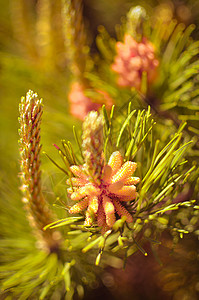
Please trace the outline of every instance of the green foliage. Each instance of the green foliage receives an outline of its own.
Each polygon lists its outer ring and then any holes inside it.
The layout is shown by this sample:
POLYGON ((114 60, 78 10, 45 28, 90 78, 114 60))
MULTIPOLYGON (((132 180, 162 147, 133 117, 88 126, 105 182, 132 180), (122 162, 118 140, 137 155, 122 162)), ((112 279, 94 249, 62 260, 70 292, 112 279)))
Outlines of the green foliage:
MULTIPOLYGON (((1 297, 17 297, 17 299, 47 299, 62 299, 63 295, 67 295, 68 299, 72 299, 74 293, 77 293, 81 299, 83 293, 83 283, 91 284, 95 279, 93 268, 86 256, 82 259, 81 249, 78 244, 74 245, 74 252, 62 242, 58 251, 50 253, 40 249, 40 245, 32 233, 25 216, 20 199, 21 195, 17 192, 17 184, 14 190, 8 182, 1 184, 1 196, 0 209, 2 213, 0 215, 1 226, 0 269, 1 290, 0 291, 1 297)), ((81 233, 78 238, 81 239, 81 233)), ((81 219, 78 217, 75 219, 81 219)))
MULTIPOLYGON (((154 13, 142 19, 141 33, 138 27, 132 32, 134 38, 138 40, 142 37, 147 37, 148 40, 152 42, 155 47, 157 56, 159 61, 158 75, 155 81, 147 87, 141 89, 142 95, 133 88, 121 88, 116 83, 116 75, 111 69, 111 65, 116 54, 115 52, 116 40, 110 37, 105 28, 99 27, 99 33, 96 40, 100 55, 95 62, 95 67, 91 72, 84 74, 91 83, 91 86, 99 88, 103 86, 103 89, 108 92, 115 101, 120 105, 134 97, 134 106, 141 109, 144 105, 143 101, 152 106, 152 112, 158 113, 159 117, 167 118, 172 120, 174 124, 178 127, 181 121, 188 121, 188 126, 186 129, 193 135, 198 133, 199 118, 198 113, 198 88, 199 84, 198 69, 199 62, 198 58, 199 48, 199 42, 193 40, 191 36, 196 26, 191 25, 186 28, 184 24, 178 24, 175 19, 165 20, 154 13)), ((130 19, 128 18, 116 27, 118 41, 123 41, 123 37, 127 30, 129 25, 134 26, 135 18, 130 19)))
MULTIPOLYGON (((182 225, 176 227, 172 222, 174 212, 185 207, 191 208, 188 218, 192 219, 192 215, 197 209, 197 205, 195 205, 195 200, 177 202, 177 195, 184 194, 185 187, 191 173, 194 173, 196 166, 189 167, 184 157, 185 154, 192 142, 183 142, 183 138, 182 133, 187 123, 182 124, 181 126, 168 143, 160 148, 160 141, 153 136, 153 131, 157 125, 152 118, 149 107, 147 111, 141 111, 131 110, 132 103, 128 104, 126 116, 119 111, 119 115, 113 108, 109 116, 104 107, 102 109, 104 120, 104 149, 105 157, 109 157, 108 151, 112 152, 116 149, 120 150, 124 155, 125 160, 132 160, 137 162, 138 166, 138 174, 141 179, 138 189, 138 196, 136 200, 128 204, 128 208, 133 217, 133 222, 127 225, 124 218, 117 220, 113 227, 102 236, 98 227, 94 226, 83 226, 78 218, 70 217, 50 224, 46 227, 52 228, 70 223, 71 231, 67 232, 69 236, 78 236, 82 231, 84 235, 84 243, 80 243, 83 253, 93 249, 100 249, 95 262, 98 266, 103 252, 107 253, 112 252, 123 252, 124 257, 133 254, 137 249, 147 255, 142 248, 143 238, 156 240, 157 234, 168 228, 172 232, 178 232, 181 238, 183 233, 191 232, 182 225), (85 240, 91 241, 85 246, 85 240)), ((196 223, 194 229, 194 230, 197 235, 196 223)))

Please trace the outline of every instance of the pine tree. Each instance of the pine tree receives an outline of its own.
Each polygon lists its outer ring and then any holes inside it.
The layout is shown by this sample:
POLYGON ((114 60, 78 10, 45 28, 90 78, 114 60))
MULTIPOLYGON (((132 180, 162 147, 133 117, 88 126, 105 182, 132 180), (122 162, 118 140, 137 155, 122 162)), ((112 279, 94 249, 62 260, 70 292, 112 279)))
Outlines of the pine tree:
MULTIPOLYGON (((6 147, 0 158, 3 168, 1 175, 1 223, 0 274, 2 299, 82 299, 85 293, 91 292, 93 287, 102 285, 111 290, 115 299, 131 295, 153 299, 156 288, 161 297, 197 299, 198 291, 197 258, 198 220, 198 177, 199 173, 198 160, 198 86, 199 44, 194 35, 199 24, 186 26, 174 18, 175 9, 170 3, 154 7, 151 0, 147 5, 143 0, 143 6, 132 6, 115 29, 115 36, 111 37, 106 28, 100 25, 96 40, 96 54, 89 46, 89 30, 84 18, 84 1, 39 0, 37 3, 20 0, 17 6, 12 0, 11 9, 16 49, 13 56, 12 36, 5 38, 5 45, 10 53, 1 52, 1 68, 3 107, 12 102, 11 111, 15 109, 17 95, 22 94, 28 85, 44 96, 44 105, 38 94, 30 90, 21 99, 19 107, 19 160, 15 150, 16 135, 9 136, 9 124, 3 114, 1 119, 5 129, 5 137, 2 141, 6 147), (140 284, 134 276, 141 273, 147 283, 146 294, 136 287, 140 284), (118 290, 115 283, 121 275, 122 267, 127 269, 118 290), (131 276, 135 279, 130 288, 128 280, 131 276), (149 274, 148 266, 152 267, 154 274, 149 274), (111 285, 107 284, 106 278, 111 278, 111 285), (150 281, 156 287, 151 289, 150 281)), ((16 118, 10 118, 10 126, 16 127, 16 118)), ((97 7, 107 7, 106 1, 101 1, 97 7)), ((190 12, 190 2, 184 9, 190 12)), ((176 16, 180 17, 180 10, 176 8, 176 16)))

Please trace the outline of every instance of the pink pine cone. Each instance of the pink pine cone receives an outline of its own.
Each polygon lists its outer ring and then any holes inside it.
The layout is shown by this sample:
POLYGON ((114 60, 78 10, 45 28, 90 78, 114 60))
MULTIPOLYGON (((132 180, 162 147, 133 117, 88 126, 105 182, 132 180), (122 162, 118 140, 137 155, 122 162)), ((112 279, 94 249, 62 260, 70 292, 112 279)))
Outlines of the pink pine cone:
POLYGON ((159 62, 155 57, 155 51, 153 45, 145 38, 143 38, 142 42, 138 42, 134 40, 132 36, 127 33, 124 37, 124 43, 118 41, 116 44, 117 57, 116 55, 114 62, 111 67, 113 71, 115 71, 118 75, 118 85, 124 87, 134 87, 139 90, 141 89, 142 72, 146 71, 147 75, 148 84, 149 83, 153 82, 157 75, 157 69, 159 62))
POLYGON ((88 113, 93 110, 97 111, 104 103, 109 109, 113 104, 113 101, 109 95, 104 91, 99 90, 95 91, 101 96, 101 103, 97 103, 93 102, 90 98, 85 95, 84 92, 85 89, 83 85, 78 82, 74 82, 71 87, 71 90, 68 97, 69 98, 70 108, 70 113, 75 117, 83 121, 88 113))

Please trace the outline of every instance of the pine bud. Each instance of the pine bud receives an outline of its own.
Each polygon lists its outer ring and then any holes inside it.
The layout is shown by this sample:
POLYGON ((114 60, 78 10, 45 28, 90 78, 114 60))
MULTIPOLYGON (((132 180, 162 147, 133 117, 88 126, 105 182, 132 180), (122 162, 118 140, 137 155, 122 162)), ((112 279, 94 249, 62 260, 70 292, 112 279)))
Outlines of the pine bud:
POLYGON ((82 146, 84 159, 85 161, 85 165, 89 174, 95 180, 97 180, 101 178, 103 165, 102 161, 103 143, 103 119, 101 115, 94 111, 91 111, 87 116, 83 124, 83 134, 82 138, 83 142, 82 146))
POLYGON ((23 200, 30 224, 34 229, 34 231, 37 237, 42 243, 44 247, 51 251, 57 250, 58 245, 55 236, 56 236, 55 232, 49 231, 43 231, 43 228, 48 224, 52 222, 52 215, 48 206, 43 196, 41 189, 40 150, 41 152, 40 135, 40 126, 42 114, 43 112, 42 99, 39 99, 37 94, 30 91, 26 95, 26 97, 21 97, 21 103, 19 106, 20 117, 19 118, 20 128, 19 132, 20 138, 20 153, 21 161, 20 165, 21 171, 20 175, 22 184, 21 188, 23 195, 23 200))

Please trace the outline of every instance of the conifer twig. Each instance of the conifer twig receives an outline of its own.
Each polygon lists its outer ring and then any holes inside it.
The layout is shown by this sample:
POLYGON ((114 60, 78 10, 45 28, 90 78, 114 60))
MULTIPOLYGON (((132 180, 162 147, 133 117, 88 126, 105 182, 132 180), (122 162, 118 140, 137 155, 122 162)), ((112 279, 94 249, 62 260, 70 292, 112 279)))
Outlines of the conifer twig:
POLYGON ((36 28, 37 32, 36 37, 36 44, 38 48, 41 60, 45 62, 52 57, 52 51, 51 30, 51 26, 50 21, 51 12, 50 1, 48 0, 39 0, 37 3, 37 17, 36 28))
POLYGON ((66 58, 65 55, 65 51, 63 31, 63 24, 61 16, 62 12, 61 13, 62 5, 62 0, 51 1, 49 0, 38 0, 36 6, 37 17, 36 20, 36 43, 38 50, 40 60, 39 62, 43 67, 43 65, 49 69, 57 68, 59 69, 65 67, 65 62, 66 58))
POLYGON ((65 43, 66 48, 68 52, 67 55, 69 62, 71 70, 76 77, 83 80, 82 76, 85 70, 85 66, 87 59, 87 54, 86 37, 82 13, 82 0, 63 0, 63 15, 65 43))
POLYGON ((52 251, 56 251, 58 247, 58 243, 55 232, 47 231, 43 231, 44 226, 52 222, 52 214, 45 200, 41 190, 41 181, 40 158, 41 145, 40 142, 40 127, 43 110, 42 103, 42 99, 39 99, 37 94, 30 91, 26 95, 26 97, 21 97, 21 103, 19 107, 20 116, 19 119, 20 127, 19 131, 20 139, 20 153, 21 161, 20 163, 21 171, 20 175, 22 183, 21 189, 23 193, 23 201, 28 214, 28 218, 30 222, 31 227, 33 227, 38 240, 42 242, 42 246, 52 251))
POLYGON ((28 4, 25 0, 21 0, 17 1, 11 0, 11 17, 13 24, 13 28, 14 34, 16 38, 21 44, 23 48, 24 49, 22 49, 29 58, 34 59, 38 57, 38 54, 36 48, 34 44, 34 35, 31 29, 31 25, 30 18, 29 20, 30 15, 28 12, 28 4))

